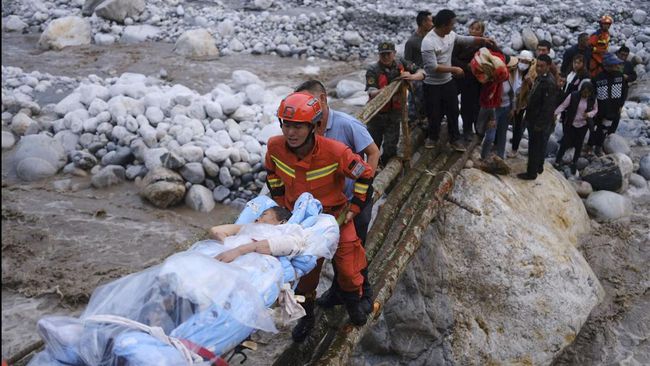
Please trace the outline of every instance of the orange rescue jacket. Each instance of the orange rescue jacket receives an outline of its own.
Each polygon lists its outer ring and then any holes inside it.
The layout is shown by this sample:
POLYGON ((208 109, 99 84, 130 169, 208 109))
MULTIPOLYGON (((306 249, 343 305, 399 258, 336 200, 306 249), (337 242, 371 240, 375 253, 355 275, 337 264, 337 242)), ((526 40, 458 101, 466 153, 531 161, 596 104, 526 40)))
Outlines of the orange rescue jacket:
POLYGON ((347 201, 344 191, 346 177, 355 180, 353 195, 349 209, 357 215, 365 204, 368 191, 371 185, 374 174, 373 170, 362 158, 341 142, 316 135, 313 149, 302 161, 287 147, 285 136, 276 136, 269 139, 267 153, 265 159, 265 166, 268 173, 267 184, 274 200, 280 205, 292 210, 297 198, 304 192, 309 192, 322 203, 325 213, 338 215, 347 201))

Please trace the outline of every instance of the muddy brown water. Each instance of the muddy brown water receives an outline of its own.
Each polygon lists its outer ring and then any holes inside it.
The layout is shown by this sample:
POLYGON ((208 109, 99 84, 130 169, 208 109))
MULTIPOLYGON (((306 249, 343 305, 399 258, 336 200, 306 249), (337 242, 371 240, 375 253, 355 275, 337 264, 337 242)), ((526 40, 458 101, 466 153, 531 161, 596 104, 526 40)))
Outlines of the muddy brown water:
MULTIPOLYGON (((158 263, 171 254, 185 248, 203 235, 209 226, 233 221, 238 213, 231 207, 219 205, 209 214, 195 212, 182 206, 166 210, 156 208, 143 201, 138 194, 138 188, 132 181, 102 190, 89 188, 89 178, 72 178, 74 191, 59 192, 52 187, 55 181, 70 178, 61 175, 37 183, 27 184, 16 180, 11 167, 11 150, 2 152, 2 357, 7 358, 38 339, 35 322, 44 315, 59 314, 79 315, 93 290, 99 285, 158 263)), ((208 93, 219 82, 229 83, 233 70, 244 69, 255 73, 270 87, 282 85, 292 87, 313 76, 335 85, 335 81, 350 73, 358 76, 359 64, 266 56, 240 55, 227 56, 208 61, 192 61, 172 53, 173 44, 151 42, 135 45, 89 46, 68 48, 62 51, 41 51, 36 46, 38 35, 2 34, 2 65, 21 67, 26 72, 36 71, 79 79, 94 74, 104 78, 132 72, 155 76, 164 68, 169 82, 182 84, 201 93, 208 93), (318 67, 318 74, 305 74, 306 66, 318 67)), ((68 93, 55 93, 56 85, 38 97, 40 104, 55 103, 68 93)))

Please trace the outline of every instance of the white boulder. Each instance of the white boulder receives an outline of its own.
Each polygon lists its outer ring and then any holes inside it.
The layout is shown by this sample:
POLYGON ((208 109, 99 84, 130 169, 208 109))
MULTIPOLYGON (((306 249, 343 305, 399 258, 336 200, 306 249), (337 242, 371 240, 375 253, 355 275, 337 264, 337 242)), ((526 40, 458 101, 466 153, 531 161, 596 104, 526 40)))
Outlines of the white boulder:
POLYGON ((38 42, 39 48, 59 50, 69 46, 89 45, 91 41, 91 26, 89 21, 83 18, 75 16, 69 16, 56 19, 49 23, 45 30, 42 34, 38 42))
POLYGON ((219 51, 216 46, 216 40, 208 30, 204 29, 195 29, 193 30, 189 30, 182 34, 177 41, 172 52, 191 58, 198 59, 209 59, 219 57, 219 51))

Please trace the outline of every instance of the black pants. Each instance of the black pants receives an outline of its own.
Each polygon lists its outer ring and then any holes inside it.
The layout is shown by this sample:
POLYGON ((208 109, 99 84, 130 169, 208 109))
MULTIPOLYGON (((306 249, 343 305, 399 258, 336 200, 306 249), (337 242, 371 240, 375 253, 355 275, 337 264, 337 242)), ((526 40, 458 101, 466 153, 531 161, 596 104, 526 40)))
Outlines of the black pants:
MULTIPOLYGON (((354 223, 357 234, 361 241, 363 247, 365 248, 365 244, 369 225, 371 219, 373 204, 369 202, 359 214, 354 217, 354 223)), ((361 271, 364 278, 363 287, 363 297, 372 298, 373 292, 371 285, 368 278, 368 269, 367 267, 361 271)))
POLYGON ((556 157, 556 163, 560 163, 565 153, 568 148, 573 147, 575 150, 573 158, 573 163, 576 164, 580 156, 585 137, 588 130, 588 126, 586 125, 578 128, 571 125, 570 126, 564 125, 564 133, 558 153, 556 157))
POLYGON ((479 101, 481 85, 475 78, 466 75, 464 78, 458 79, 456 81, 461 97, 460 112, 463 122, 463 135, 467 137, 471 136, 474 130, 480 108, 479 101))
POLYGON ((513 136, 511 141, 512 143, 512 150, 517 151, 524 132, 527 126, 524 117, 525 109, 515 113, 513 120, 513 136))
POLYGON ((528 151, 527 174, 530 176, 535 177, 543 171, 544 158, 546 149, 546 143, 545 138, 546 134, 544 130, 538 131, 529 128, 529 144, 528 151))
POLYGON ((605 139, 608 134, 615 133, 619 123, 620 119, 620 114, 617 118, 613 119, 611 126, 607 127, 602 124, 602 120, 597 120, 595 131, 591 133, 588 141, 588 145, 593 146, 598 146, 602 147, 605 139))
POLYGON ((443 115, 447 115, 447 121, 449 136, 449 141, 457 141, 460 137, 460 133, 458 127, 458 119, 459 111, 456 86, 453 80, 441 85, 424 84, 424 95, 426 110, 429 126, 428 137, 435 141, 439 140, 440 128, 443 115))

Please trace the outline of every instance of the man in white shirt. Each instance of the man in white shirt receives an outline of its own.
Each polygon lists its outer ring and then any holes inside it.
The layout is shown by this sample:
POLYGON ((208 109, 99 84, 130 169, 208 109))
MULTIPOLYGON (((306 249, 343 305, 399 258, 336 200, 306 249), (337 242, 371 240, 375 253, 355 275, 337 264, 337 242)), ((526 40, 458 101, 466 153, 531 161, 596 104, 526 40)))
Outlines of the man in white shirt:
POLYGON ((424 81, 424 97, 429 125, 428 136, 425 144, 426 148, 433 148, 438 141, 441 122, 443 114, 447 116, 447 120, 449 135, 449 140, 453 148, 460 151, 466 150, 460 142, 460 134, 458 126, 459 109, 457 95, 457 89, 451 74, 462 77, 464 73, 461 67, 451 66, 452 52, 455 44, 462 44, 495 45, 493 40, 482 37, 460 36, 453 31, 456 20, 456 16, 454 12, 448 9, 443 9, 437 13, 434 19, 434 29, 423 39, 421 49, 426 77, 424 81))

